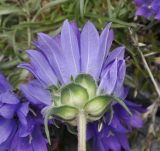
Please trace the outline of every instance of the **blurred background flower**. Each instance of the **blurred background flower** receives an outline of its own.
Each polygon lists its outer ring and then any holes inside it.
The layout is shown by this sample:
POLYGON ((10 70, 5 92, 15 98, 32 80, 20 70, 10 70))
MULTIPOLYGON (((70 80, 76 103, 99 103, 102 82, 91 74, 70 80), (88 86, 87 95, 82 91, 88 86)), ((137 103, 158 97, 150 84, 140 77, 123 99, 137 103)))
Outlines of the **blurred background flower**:
POLYGON ((160 1, 158 0, 134 0, 135 5, 136 3, 137 8, 136 15, 139 16, 144 16, 148 19, 152 19, 150 18, 153 17, 158 20, 160 19, 160 1))
MULTIPOLYGON (((43 119, 37 105, 33 110, 32 103, 32 99, 30 95, 30 102, 26 99, 19 101, 20 98, 19 98, 14 94, 12 89, 10 85, 1 72, 0 75, 0 91, 1 89, 0 98, 0 111, 1 115, 0 120, 0 150, 3 151, 9 150, 16 151, 33 151, 37 150, 38 151, 42 151, 40 150, 46 151, 48 150, 46 144, 47 144, 47 140, 43 137, 41 126, 43 123, 43 119)), ((39 104, 43 105, 46 103, 39 102, 39 104)), ((47 100, 47 97, 45 97, 45 100, 47 100)), ((22 90, 25 86, 21 86, 23 87, 22 90)), ((34 89, 31 90, 34 91, 34 89)))

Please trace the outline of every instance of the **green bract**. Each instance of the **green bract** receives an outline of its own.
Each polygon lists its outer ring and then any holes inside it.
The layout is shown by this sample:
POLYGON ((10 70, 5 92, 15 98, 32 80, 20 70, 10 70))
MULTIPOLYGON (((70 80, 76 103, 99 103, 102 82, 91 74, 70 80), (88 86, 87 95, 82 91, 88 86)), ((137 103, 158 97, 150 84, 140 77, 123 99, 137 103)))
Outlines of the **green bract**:
POLYGON ((69 84, 62 89, 61 94, 61 103, 67 105, 73 106, 77 108, 82 109, 89 99, 88 93, 86 89, 78 84, 72 83, 70 84, 69 84))
POLYGON ((86 74, 80 74, 80 76, 79 74, 75 80, 75 82, 83 87, 87 90, 89 96, 89 100, 90 99, 96 96, 96 82, 95 81, 90 75, 86 74))
POLYGON ((101 117, 104 112, 105 112, 107 108, 111 103, 112 100, 106 96, 99 96, 97 97, 96 97, 91 100, 85 105, 84 109, 86 113, 87 113, 90 118, 90 116, 93 117, 101 117))
POLYGON ((67 106, 62 106, 53 108, 52 113, 52 115, 56 115, 54 116, 63 120, 70 121, 74 119, 77 115, 78 114, 78 110, 76 108, 69 106, 65 105, 67 106))
POLYGON ((125 104, 122 100, 113 96, 109 96, 100 94, 99 96, 96 96, 96 92, 97 88, 96 82, 90 75, 86 74, 81 74, 76 77, 76 78, 72 80, 72 82, 59 89, 57 87, 53 86, 49 88, 50 92, 52 93, 54 104, 54 106, 49 108, 45 117, 45 128, 48 139, 49 139, 48 125, 48 119, 51 117, 61 120, 65 121, 67 125, 68 128, 70 124, 72 126, 77 126, 77 120, 80 113, 83 112, 86 116, 86 118, 87 122, 94 121, 100 119, 106 111, 111 112, 111 119, 112 117, 112 109, 111 107, 112 101, 116 101, 123 106, 124 110, 125 109, 130 115, 131 113, 125 104))

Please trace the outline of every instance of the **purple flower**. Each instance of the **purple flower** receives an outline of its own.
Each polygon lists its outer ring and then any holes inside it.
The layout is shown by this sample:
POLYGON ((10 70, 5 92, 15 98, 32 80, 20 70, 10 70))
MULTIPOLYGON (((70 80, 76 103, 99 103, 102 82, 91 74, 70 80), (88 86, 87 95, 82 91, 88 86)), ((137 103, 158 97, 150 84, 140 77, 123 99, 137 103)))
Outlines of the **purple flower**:
POLYGON ((139 16, 143 16, 147 18, 148 20, 152 17, 153 17, 158 20, 160 20, 160 1, 158 0, 134 0, 135 5, 136 3, 137 8, 136 15, 139 16))
POLYGON ((10 145, 10 150, 15 151, 23 151, 21 150, 28 151, 39 151, 44 150, 42 151, 47 151, 47 145, 46 147, 47 142, 45 138, 43 136, 41 128, 41 123, 42 125, 41 119, 37 119, 41 117, 36 117, 40 115, 36 115, 35 117, 30 113, 26 115, 26 124, 22 123, 18 123, 18 128, 12 140, 11 147, 10 145))
MULTIPOLYGON (((47 151, 47 147, 46 145, 47 141, 44 138, 42 134, 40 126, 41 126, 43 120, 41 114, 37 111, 32 111, 32 112, 28 110, 31 109, 32 104, 27 101, 26 101, 22 103, 20 102, 18 97, 14 94, 12 88, 8 82, 0 72, 0 150, 3 151, 9 150, 16 151, 23 151, 21 150, 28 151, 39 151, 44 150, 42 151, 47 151)), ((39 91, 39 96, 43 96, 43 92, 39 91)), ((47 96, 46 99, 47 101, 47 96)))
MULTIPOLYGON (((91 75, 97 83, 98 86, 96 94, 98 95, 102 93, 109 95, 114 95, 124 100, 126 98, 128 90, 123 86, 125 76, 126 66, 124 57, 125 47, 119 47, 115 49, 111 52, 109 52, 114 36, 113 32, 110 28, 112 23, 107 24, 105 28, 100 35, 93 24, 89 21, 86 23, 81 32, 79 30, 75 22, 70 23, 66 20, 62 27, 61 34, 60 34, 54 38, 46 34, 42 33, 38 33, 38 40, 34 42, 35 47, 36 45, 36 50, 27 50, 30 60, 30 62, 19 65, 19 67, 24 68, 30 71, 42 85, 42 87, 47 88, 53 85, 59 87, 63 86, 71 82, 71 79, 73 79, 78 75, 82 73, 91 75)), ((129 151, 129 147, 127 137, 127 133, 131 130, 132 126, 139 128, 143 125, 139 114, 141 111, 137 105, 124 101, 127 106, 132 110, 133 116, 131 117, 121 106, 114 102, 112 106, 114 114, 111 123, 110 122, 109 113, 106 113, 104 118, 106 122, 102 122, 103 125, 100 132, 98 129, 98 122, 91 123, 88 129, 88 137, 93 139, 93 151, 105 151, 110 149, 114 151, 118 151, 122 148, 129 151)), ((25 89, 26 95, 32 103, 37 104, 37 101, 49 105, 49 103, 43 99, 44 94, 41 99, 38 94, 37 95, 38 91, 32 92, 33 84, 31 84, 29 89, 22 88, 23 90, 25 89), (29 98, 30 96, 35 99, 29 98)))
POLYGON ((110 151, 108 150, 117 151, 121 151, 122 149, 128 151, 132 150, 130 149, 127 137, 128 133, 132 130, 132 127, 139 128, 141 128, 143 124, 140 113, 144 112, 145 110, 138 105, 132 103, 128 101, 126 101, 126 103, 128 107, 131 111, 133 115, 131 116, 129 116, 127 112, 119 105, 117 104, 113 105, 114 114, 113 117, 112 121, 110 123, 109 113, 106 113, 105 120, 106 121, 101 123, 102 127, 101 130, 99 127, 100 123, 96 122, 89 124, 88 129, 88 139, 92 139, 93 141, 92 150, 95 151, 110 151))
POLYGON ((49 91, 45 90, 44 89, 42 85, 36 80, 34 80, 30 81, 30 82, 26 84, 22 84, 20 85, 20 89, 25 96, 31 104, 37 108, 42 108, 48 105, 51 105, 51 101, 52 99, 50 94, 49 91))
POLYGON ((62 85, 70 82, 71 77, 75 77, 81 73, 87 73, 93 76, 95 80, 100 81, 100 89, 105 89, 105 91, 111 93, 116 85, 117 78, 118 78, 116 73, 113 77, 108 76, 113 72, 116 72, 118 67, 123 62, 122 58, 124 55, 124 47, 120 47, 115 49, 112 54, 109 54, 109 50, 111 46, 113 39, 113 32, 110 28, 111 24, 107 24, 106 28, 102 32, 100 36, 98 32, 93 24, 89 21, 84 27, 81 33, 74 21, 70 25, 67 20, 63 23, 61 34, 54 38, 53 38, 46 34, 42 33, 38 33, 38 40, 34 43, 38 51, 32 50, 27 50, 30 59, 30 63, 23 63, 18 66, 28 70, 46 87, 60 83, 62 85), (105 79, 111 80, 112 84, 105 84, 105 79))
POLYGON ((2 73, 0 71, 0 116, 1 116, 7 119, 11 119, 13 117, 16 110, 18 106, 19 102, 19 100, 15 94, 13 94, 13 91, 11 86, 8 82, 4 77, 2 73))

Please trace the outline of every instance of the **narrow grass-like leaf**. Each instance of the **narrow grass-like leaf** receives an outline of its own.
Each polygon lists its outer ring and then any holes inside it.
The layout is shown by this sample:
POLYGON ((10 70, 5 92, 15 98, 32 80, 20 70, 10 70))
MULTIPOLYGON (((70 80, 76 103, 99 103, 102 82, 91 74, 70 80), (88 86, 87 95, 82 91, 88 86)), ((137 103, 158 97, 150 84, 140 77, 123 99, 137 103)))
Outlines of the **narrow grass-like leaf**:
POLYGON ((11 6, 1 6, 0 9, 0 16, 3 15, 13 14, 24 15, 25 14, 20 8, 11 6))
POLYGON ((32 21, 33 21, 43 12, 48 9, 53 7, 57 5, 65 2, 69 0, 55 0, 53 1, 52 1, 48 3, 43 7, 41 9, 40 8, 38 12, 37 10, 37 12, 33 18, 32 21))
POLYGON ((80 12, 82 18, 84 14, 84 0, 80 0, 80 12))

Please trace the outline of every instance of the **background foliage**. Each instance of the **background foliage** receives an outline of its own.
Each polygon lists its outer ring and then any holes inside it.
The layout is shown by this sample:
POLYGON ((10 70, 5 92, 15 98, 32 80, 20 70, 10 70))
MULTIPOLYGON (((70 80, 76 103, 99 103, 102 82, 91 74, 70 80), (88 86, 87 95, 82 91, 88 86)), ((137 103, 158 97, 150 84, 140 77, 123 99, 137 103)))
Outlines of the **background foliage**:
MULTIPOLYGON (((53 36, 59 32, 63 21, 67 18, 71 21, 75 20, 81 28, 87 20, 91 20, 100 32, 107 22, 112 22, 112 28, 114 28, 115 34, 115 40, 113 46, 126 45, 127 72, 126 83, 130 88, 129 99, 137 102, 145 107, 149 107, 147 114, 144 115, 145 124, 144 129, 140 130, 140 132, 136 132, 131 135, 131 143, 136 151, 137 138, 143 138, 140 140, 148 143, 142 145, 140 149, 152 148, 153 144, 157 143, 160 139, 160 122, 157 124, 159 117, 158 107, 159 103, 159 99, 158 95, 142 60, 142 56, 145 58, 154 77, 158 85, 160 81, 160 22, 154 20, 148 21, 144 18, 140 17, 138 18, 134 16, 136 8, 131 0, 0 0, 0 68, 9 79, 15 88, 18 88, 19 83, 31 78, 26 71, 15 68, 19 63, 28 60, 24 50, 33 47, 32 42, 36 37, 36 32, 43 32, 48 33, 53 36), (135 38, 138 38, 137 44, 134 42, 135 38), (157 107, 154 113, 155 103, 157 107), (138 47, 140 50, 143 54, 138 51, 138 47)), ((69 140, 76 143, 76 138, 66 133, 64 128, 52 135, 56 136, 53 144, 52 149, 59 150, 76 150, 74 144, 68 148, 64 148, 69 141, 63 137, 72 138, 69 140)))

